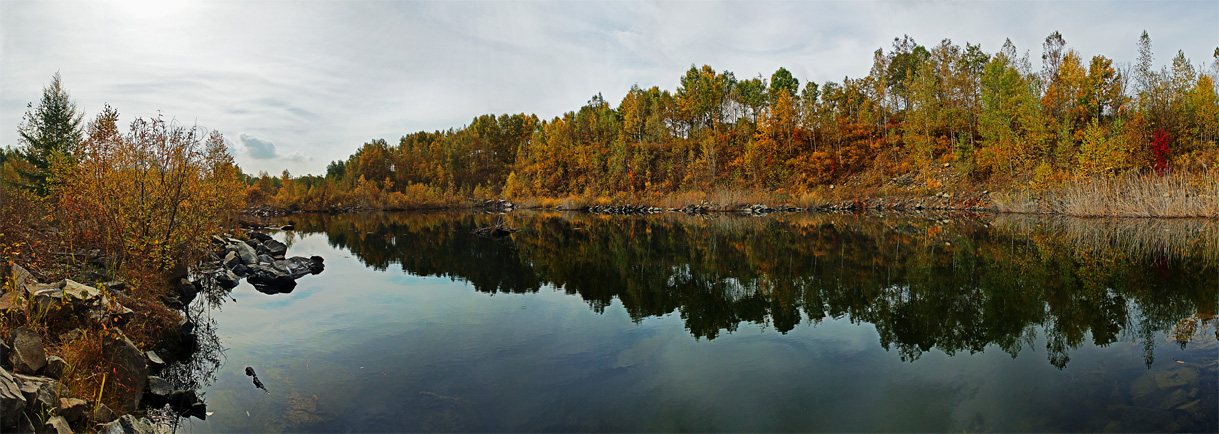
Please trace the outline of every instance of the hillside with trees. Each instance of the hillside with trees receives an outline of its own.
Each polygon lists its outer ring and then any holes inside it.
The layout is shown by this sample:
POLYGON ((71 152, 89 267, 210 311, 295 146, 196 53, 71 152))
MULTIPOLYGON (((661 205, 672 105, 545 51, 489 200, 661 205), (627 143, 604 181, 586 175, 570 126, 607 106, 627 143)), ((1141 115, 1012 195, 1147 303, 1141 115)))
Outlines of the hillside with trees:
POLYGON ((1196 65, 1179 50, 1168 67, 1155 70, 1152 41, 1145 31, 1137 40, 1139 56, 1132 64, 1117 63, 1103 54, 1085 58, 1056 31, 1045 38, 1039 62, 1007 41, 997 53, 987 53, 977 44, 958 45, 947 39, 927 47, 908 37, 895 39, 892 48, 875 50, 872 67, 866 76, 821 83, 801 82, 786 69, 746 79, 706 66, 689 68, 675 91, 634 86, 615 107, 598 94, 577 110, 548 120, 525 114, 476 117, 463 128, 403 135, 395 145, 380 138, 366 143, 347 159, 330 163, 325 176, 261 176, 251 180, 256 200, 303 209, 349 206, 391 208, 444 203, 468 197, 645 199, 691 191, 750 191, 793 200, 820 194, 835 185, 863 195, 919 194, 944 189, 1053 190, 1083 179, 1112 178, 1128 174, 1209 173, 1218 161, 1219 101, 1216 96, 1219 49, 1213 62, 1196 65))

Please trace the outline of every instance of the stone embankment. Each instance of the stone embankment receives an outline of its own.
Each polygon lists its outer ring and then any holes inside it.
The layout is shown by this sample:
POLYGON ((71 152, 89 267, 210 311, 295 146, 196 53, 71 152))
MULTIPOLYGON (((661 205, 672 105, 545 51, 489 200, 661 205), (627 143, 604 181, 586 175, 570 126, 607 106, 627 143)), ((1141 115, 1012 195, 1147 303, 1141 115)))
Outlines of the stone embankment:
MULTIPOLYGON (((166 386, 147 390, 150 384, 169 385, 155 374, 166 364, 165 359, 174 360, 192 354, 197 341, 192 333, 193 324, 185 320, 179 323, 180 337, 166 340, 174 345, 143 351, 125 336, 122 329, 135 313, 121 303, 128 298, 126 284, 117 281, 91 286, 68 279, 52 283, 38 282, 27 270, 15 264, 11 270, 13 289, 0 298, 0 311, 3 315, 24 316, 28 309, 43 314, 52 310, 65 317, 67 323, 86 326, 90 323, 103 324, 102 349, 114 368, 108 374, 108 381, 126 386, 114 402, 121 402, 122 408, 112 409, 101 403, 72 397, 61 381, 71 368, 63 358, 48 355, 41 335, 26 326, 16 327, 7 341, 0 343, 0 409, 4 415, 0 422, 0 431, 70 433, 73 427, 81 427, 84 431, 149 433, 165 431, 169 428, 129 415, 119 418, 115 411, 132 412, 161 399, 179 414, 205 418, 206 406, 191 391, 175 390, 166 386)), ((71 345, 86 334, 81 327, 58 335, 61 344, 71 345)), ((173 296, 176 300, 194 295, 179 294, 173 296)))
MULTIPOLYGON (((0 295, 0 314, 12 321, 31 318, 45 318, 52 311, 61 323, 79 326, 63 333, 56 330, 41 334, 26 326, 16 327, 0 347, 0 432, 39 432, 68 433, 74 431, 117 433, 169 433, 173 428, 133 415, 149 408, 168 408, 175 415, 205 419, 207 415, 206 405, 194 390, 178 389, 158 374, 169 364, 187 361, 200 347, 195 324, 187 319, 179 320, 174 336, 169 336, 155 349, 141 349, 123 333, 125 326, 139 315, 123 304, 135 305, 127 293, 131 288, 123 281, 111 281, 90 285, 67 279, 52 283, 42 283, 20 265, 12 265, 10 291, 0 295), (84 341, 87 333, 98 333, 100 329, 103 356, 113 368, 106 374, 108 383, 122 385, 118 396, 108 396, 107 403, 121 402, 121 408, 112 409, 100 402, 68 397, 92 394, 68 390, 62 381, 73 368, 63 358, 48 355, 44 336, 69 347, 84 341)), ((181 276, 195 276, 196 280, 180 276, 159 301, 171 309, 185 310, 203 291, 225 291, 236 286, 243 277, 264 293, 290 292, 300 277, 324 270, 323 258, 286 257, 287 246, 264 233, 249 230, 246 241, 229 236, 213 238, 214 254, 222 259, 203 264, 192 273, 180 272, 181 276)))
POLYGON ((909 197, 884 197, 857 199, 837 202, 828 202, 812 207, 817 211, 911 211, 933 210, 944 211, 994 211, 994 206, 988 190, 980 192, 958 193, 941 192, 931 196, 909 197))

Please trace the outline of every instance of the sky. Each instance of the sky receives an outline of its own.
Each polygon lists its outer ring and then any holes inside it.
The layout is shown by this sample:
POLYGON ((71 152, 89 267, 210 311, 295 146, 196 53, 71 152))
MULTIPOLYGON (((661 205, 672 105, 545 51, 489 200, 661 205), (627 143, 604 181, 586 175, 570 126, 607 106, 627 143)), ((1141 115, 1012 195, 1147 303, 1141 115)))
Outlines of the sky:
POLYGON ((19 146, 17 130, 24 113, 57 71, 88 121, 109 104, 121 113, 120 123, 156 116, 223 132, 238 163, 248 173, 323 174, 329 161, 345 159, 364 143, 381 137, 392 143, 407 133, 461 128, 480 114, 529 113, 545 119, 578 109, 599 92, 615 107, 633 85, 675 90, 686 69, 706 64, 744 80, 785 67, 802 83, 836 81, 868 75, 875 49, 891 49, 893 38, 908 35, 928 47, 947 37, 957 44, 974 43, 995 54, 1008 38, 1039 65, 1042 40, 1059 30, 1070 47, 1085 56, 1104 55, 1119 65, 1135 62, 1140 32, 1150 33, 1157 65, 1166 65, 1180 49, 1196 66, 1211 65, 1219 39, 1219 1, 755 1, 751 2, 689 1, 337 1, 307 0, 200 1, 144 0, 87 2, 0 0, 0 146, 19 146))

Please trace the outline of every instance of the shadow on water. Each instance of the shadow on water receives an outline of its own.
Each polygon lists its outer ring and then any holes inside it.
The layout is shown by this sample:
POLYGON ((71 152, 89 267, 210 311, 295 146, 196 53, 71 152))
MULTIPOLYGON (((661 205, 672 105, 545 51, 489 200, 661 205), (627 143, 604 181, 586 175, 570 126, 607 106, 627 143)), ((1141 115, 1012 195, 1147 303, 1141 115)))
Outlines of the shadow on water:
POLYGON ((875 324, 884 348, 895 349, 903 360, 916 360, 934 347, 947 354, 979 352, 992 344, 1014 356, 1033 343, 1039 330, 1046 335, 1048 362, 1061 369, 1070 362, 1069 350, 1089 341, 1102 347, 1129 335, 1144 341, 1146 364, 1154 362, 1155 332, 1169 333, 1184 348, 1208 327, 1219 331, 1215 315, 1219 288, 1219 223, 1211 221, 1114 221, 961 214, 870 216, 801 213, 759 218, 732 216, 701 217, 672 213, 647 218, 542 212, 510 214, 506 222, 521 231, 499 241, 471 234, 500 217, 476 214, 428 213, 376 213, 336 216, 296 215, 298 233, 325 232, 332 246, 349 250, 368 266, 382 271, 393 266, 415 275, 440 276, 465 281, 481 292, 529 293, 549 286, 583 298, 594 311, 601 312, 617 298, 636 321, 677 311, 694 338, 713 339, 746 323, 769 326, 784 334, 803 322, 818 323, 828 318, 875 324))

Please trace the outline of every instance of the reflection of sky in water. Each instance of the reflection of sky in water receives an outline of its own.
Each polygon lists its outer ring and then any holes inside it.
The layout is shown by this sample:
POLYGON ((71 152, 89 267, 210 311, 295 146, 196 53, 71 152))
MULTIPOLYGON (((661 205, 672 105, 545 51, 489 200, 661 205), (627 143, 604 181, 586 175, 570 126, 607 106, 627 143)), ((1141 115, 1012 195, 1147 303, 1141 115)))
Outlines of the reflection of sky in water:
MULTIPOLYGON (((380 272, 363 267, 350 253, 329 248, 324 233, 295 239, 290 255, 323 255, 327 268, 321 275, 304 277, 292 293, 268 296, 243 283, 221 310, 214 313, 227 360, 205 397, 213 414, 206 422, 191 420, 183 432, 290 431, 979 431, 1083 430, 1089 414, 1103 417, 1114 383, 1126 384, 1146 371, 1140 345, 1123 341, 1101 349, 1088 344, 1072 351, 1070 364, 1060 371, 1047 363, 1044 339, 1039 339, 1014 358, 991 344, 983 353, 948 356, 934 349, 913 362, 902 362, 896 352, 883 349, 872 324, 828 319, 814 326, 806 322, 784 336, 770 327, 746 324, 711 341, 693 339, 677 312, 633 322, 618 300, 598 315, 581 298, 545 287, 536 294, 485 294, 447 278, 419 278, 393 268, 380 272), (271 394, 256 389, 242 371, 246 365, 254 367, 271 394)), ((1156 366, 1189 356, 1166 344, 1158 348, 1156 366)))

